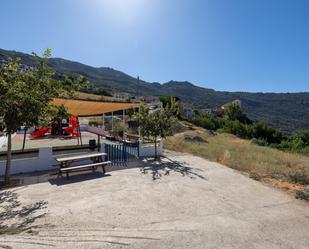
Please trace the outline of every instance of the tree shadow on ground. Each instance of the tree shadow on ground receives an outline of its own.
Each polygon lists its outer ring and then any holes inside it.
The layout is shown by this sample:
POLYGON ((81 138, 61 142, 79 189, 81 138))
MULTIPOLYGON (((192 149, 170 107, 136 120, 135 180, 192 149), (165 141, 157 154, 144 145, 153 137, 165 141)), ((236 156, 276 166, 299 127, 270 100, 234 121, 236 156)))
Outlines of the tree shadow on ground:
POLYGON ((70 174, 69 178, 64 177, 66 176, 61 177, 57 178, 59 177, 53 178, 48 180, 51 185, 56 185, 58 186, 71 184, 78 183, 85 181, 94 180, 94 179, 103 178, 111 176, 110 174, 102 174, 102 172, 95 171, 97 172, 91 172, 87 173, 81 172, 83 173, 76 173, 70 174))
POLYGON ((37 202, 27 205, 22 205, 18 198, 18 194, 12 191, 4 191, 0 193, 0 234, 14 234, 19 233, 25 231, 31 232, 31 229, 39 227, 34 225, 33 225, 36 220, 45 216, 47 213, 42 211, 47 208, 47 201, 41 201, 37 202))
POLYGON ((157 159, 145 159, 143 160, 143 164, 141 168, 141 172, 144 174, 151 174, 153 180, 157 180, 162 178, 162 176, 167 176, 169 175, 171 171, 179 174, 183 176, 184 177, 188 177, 192 179, 196 179, 197 178, 205 180, 208 180, 205 176, 201 174, 202 170, 200 169, 190 167, 187 163, 183 162, 180 162, 172 160, 166 157, 161 157, 157 159))

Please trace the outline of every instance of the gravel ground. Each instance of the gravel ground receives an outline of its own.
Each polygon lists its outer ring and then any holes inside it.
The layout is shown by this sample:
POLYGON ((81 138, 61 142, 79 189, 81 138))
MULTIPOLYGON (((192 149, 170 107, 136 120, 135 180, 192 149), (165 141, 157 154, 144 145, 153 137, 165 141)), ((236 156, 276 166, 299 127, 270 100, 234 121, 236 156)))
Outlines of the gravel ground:
POLYGON ((73 176, 70 180, 62 179, 12 189, 23 205, 29 205, 43 200, 47 202, 45 210, 38 208, 36 215, 44 215, 28 224, 32 229, 15 235, 1 235, 0 240, 0 248, 88 248, 196 248, 235 248, 240 249, 255 248, 268 249, 286 248, 309 249, 309 205, 288 194, 264 185, 246 177, 231 169, 195 156, 170 153, 160 162, 148 161, 143 163, 141 168, 134 168, 111 171, 105 177, 95 174, 73 176))

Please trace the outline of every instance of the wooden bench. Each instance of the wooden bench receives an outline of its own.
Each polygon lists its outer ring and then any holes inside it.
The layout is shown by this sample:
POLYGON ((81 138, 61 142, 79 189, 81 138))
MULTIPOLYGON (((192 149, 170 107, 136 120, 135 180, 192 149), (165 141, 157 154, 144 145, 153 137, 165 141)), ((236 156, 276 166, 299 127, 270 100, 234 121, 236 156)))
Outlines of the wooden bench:
POLYGON ((60 168, 60 170, 59 172, 62 177, 62 173, 65 173, 67 178, 69 178, 69 173, 76 172, 80 172, 85 171, 92 170, 93 172, 97 170, 98 167, 102 166, 103 174, 105 174, 105 166, 112 163, 110 162, 112 161, 103 161, 105 162, 101 162, 84 165, 77 166, 71 167, 60 168))

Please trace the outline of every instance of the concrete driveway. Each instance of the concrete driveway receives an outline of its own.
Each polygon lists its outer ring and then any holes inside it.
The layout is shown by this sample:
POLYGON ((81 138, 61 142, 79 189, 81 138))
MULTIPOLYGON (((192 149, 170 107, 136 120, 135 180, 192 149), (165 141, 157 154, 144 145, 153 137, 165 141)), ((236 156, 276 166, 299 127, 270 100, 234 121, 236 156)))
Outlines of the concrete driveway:
MULTIPOLYGON (((110 176, 102 177, 98 174, 74 176, 68 181, 63 179, 12 189, 14 194, 21 204, 33 210, 25 214, 32 217, 26 225, 32 228, 19 234, 0 236, 0 248, 143 248, 231 248, 242 249, 266 248, 273 249, 282 248, 309 249, 309 205, 288 194, 264 185, 246 177, 231 169, 194 156, 173 153, 168 155, 169 160, 164 159, 159 163, 149 161, 144 163, 142 168, 125 169, 109 172, 110 176)), ((26 216, 22 216, 7 222, 11 224, 21 222, 26 216)))

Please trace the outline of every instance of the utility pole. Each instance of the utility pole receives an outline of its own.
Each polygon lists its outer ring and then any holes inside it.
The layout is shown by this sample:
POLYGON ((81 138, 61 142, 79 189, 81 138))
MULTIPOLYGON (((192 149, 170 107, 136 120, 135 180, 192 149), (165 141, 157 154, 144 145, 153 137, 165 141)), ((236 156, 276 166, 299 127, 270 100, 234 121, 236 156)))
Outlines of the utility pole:
POLYGON ((137 76, 137 86, 136 93, 136 97, 139 97, 139 76, 137 76))

